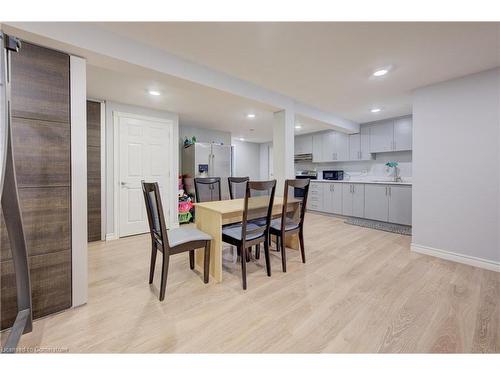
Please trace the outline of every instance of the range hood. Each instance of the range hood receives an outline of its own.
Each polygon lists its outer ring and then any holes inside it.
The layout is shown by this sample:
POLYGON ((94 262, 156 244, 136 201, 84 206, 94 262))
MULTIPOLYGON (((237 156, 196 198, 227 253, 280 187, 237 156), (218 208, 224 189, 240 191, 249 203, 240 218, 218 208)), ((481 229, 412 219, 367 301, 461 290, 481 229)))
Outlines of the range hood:
POLYGON ((294 161, 297 162, 312 161, 312 155, 311 153, 308 153, 304 154, 298 154, 294 155, 294 161))

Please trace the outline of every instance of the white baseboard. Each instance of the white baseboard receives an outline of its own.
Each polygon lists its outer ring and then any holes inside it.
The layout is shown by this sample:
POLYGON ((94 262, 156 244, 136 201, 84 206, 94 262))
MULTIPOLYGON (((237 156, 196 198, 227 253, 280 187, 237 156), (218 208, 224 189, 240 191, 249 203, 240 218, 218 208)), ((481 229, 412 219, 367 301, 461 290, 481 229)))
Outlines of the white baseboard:
POLYGON ((114 233, 110 233, 106 234, 105 240, 108 241, 114 240, 118 239, 118 236, 114 233))
POLYGON ((497 272, 500 272, 500 262, 497 262, 484 259, 456 253, 417 244, 411 243, 411 251, 418 253, 432 256, 468 265, 485 269, 497 272))

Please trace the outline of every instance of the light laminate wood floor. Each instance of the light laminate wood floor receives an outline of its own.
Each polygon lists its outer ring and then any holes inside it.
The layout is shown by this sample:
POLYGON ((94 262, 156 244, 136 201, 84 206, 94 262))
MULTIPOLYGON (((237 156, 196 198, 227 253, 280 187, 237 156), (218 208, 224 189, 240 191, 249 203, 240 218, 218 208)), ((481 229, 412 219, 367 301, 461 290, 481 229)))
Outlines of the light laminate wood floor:
POLYGON ((71 352, 272 352, 496 352, 500 352, 500 274, 410 252, 410 237, 344 224, 342 219, 312 214, 306 216, 305 238, 307 263, 302 265, 298 251, 289 250, 288 273, 282 273, 279 254, 272 252, 272 278, 266 277, 263 257, 258 261, 253 260, 248 269, 248 291, 242 291, 239 264, 224 263, 224 282, 203 284, 201 276, 189 270, 187 253, 174 256, 171 260, 165 301, 159 302, 158 295, 161 255, 158 262, 153 287, 147 284, 150 252, 149 235, 136 236, 106 243, 93 243, 89 249, 89 301, 87 305, 35 321, 33 333, 23 336, 20 345, 26 347, 66 348, 71 352))

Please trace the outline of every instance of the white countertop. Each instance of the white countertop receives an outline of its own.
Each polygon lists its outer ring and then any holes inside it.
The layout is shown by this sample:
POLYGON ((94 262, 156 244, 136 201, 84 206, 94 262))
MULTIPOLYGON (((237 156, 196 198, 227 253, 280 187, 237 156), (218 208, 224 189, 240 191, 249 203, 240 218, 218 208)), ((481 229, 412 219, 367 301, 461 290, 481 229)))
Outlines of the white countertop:
POLYGON ((320 182, 341 183, 350 183, 371 184, 393 185, 404 185, 411 186, 413 182, 406 181, 400 182, 396 182, 389 180, 386 181, 381 179, 376 181, 368 179, 366 180, 357 179, 343 180, 328 180, 318 179, 316 180, 311 180, 311 182, 320 182))

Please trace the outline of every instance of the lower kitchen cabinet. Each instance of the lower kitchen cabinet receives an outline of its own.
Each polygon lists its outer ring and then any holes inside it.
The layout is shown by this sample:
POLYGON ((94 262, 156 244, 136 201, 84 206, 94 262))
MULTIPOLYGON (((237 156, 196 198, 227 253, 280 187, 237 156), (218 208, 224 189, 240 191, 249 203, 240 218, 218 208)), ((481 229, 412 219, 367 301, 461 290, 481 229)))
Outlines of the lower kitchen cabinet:
POLYGON ((307 201, 307 209, 318 211, 324 211, 324 184, 319 182, 313 182, 313 180, 310 184, 308 196, 307 201))
POLYGON ((364 217, 365 191, 365 184, 350 184, 344 183, 342 187, 342 214, 346 216, 364 217))
POLYGON ((406 225, 411 225, 412 207, 412 187, 408 185, 390 185, 366 183, 355 183, 311 182, 307 204, 307 208, 311 210, 328 213, 394 223, 406 225))
POLYGON ((397 185, 385 185, 367 184, 365 187, 365 218, 375 220, 407 225, 411 225, 411 218, 412 190, 411 186, 397 185))
POLYGON ((324 207, 324 211, 330 213, 338 214, 342 214, 342 183, 323 183, 324 187, 323 191, 324 201, 325 206, 324 207))
POLYGON ((412 188, 409 186, 388 186, 389 202, 389 214, 388 221, 393 223, 397 223, 407 225, 411 225, 412 213, 412 188))
POLYGON ((388 198, 388 189, 387 185, 371 184, 365 186, 365 218, 374 220, 383 221, 388 221, 388 207, 389 203, 388 198))

